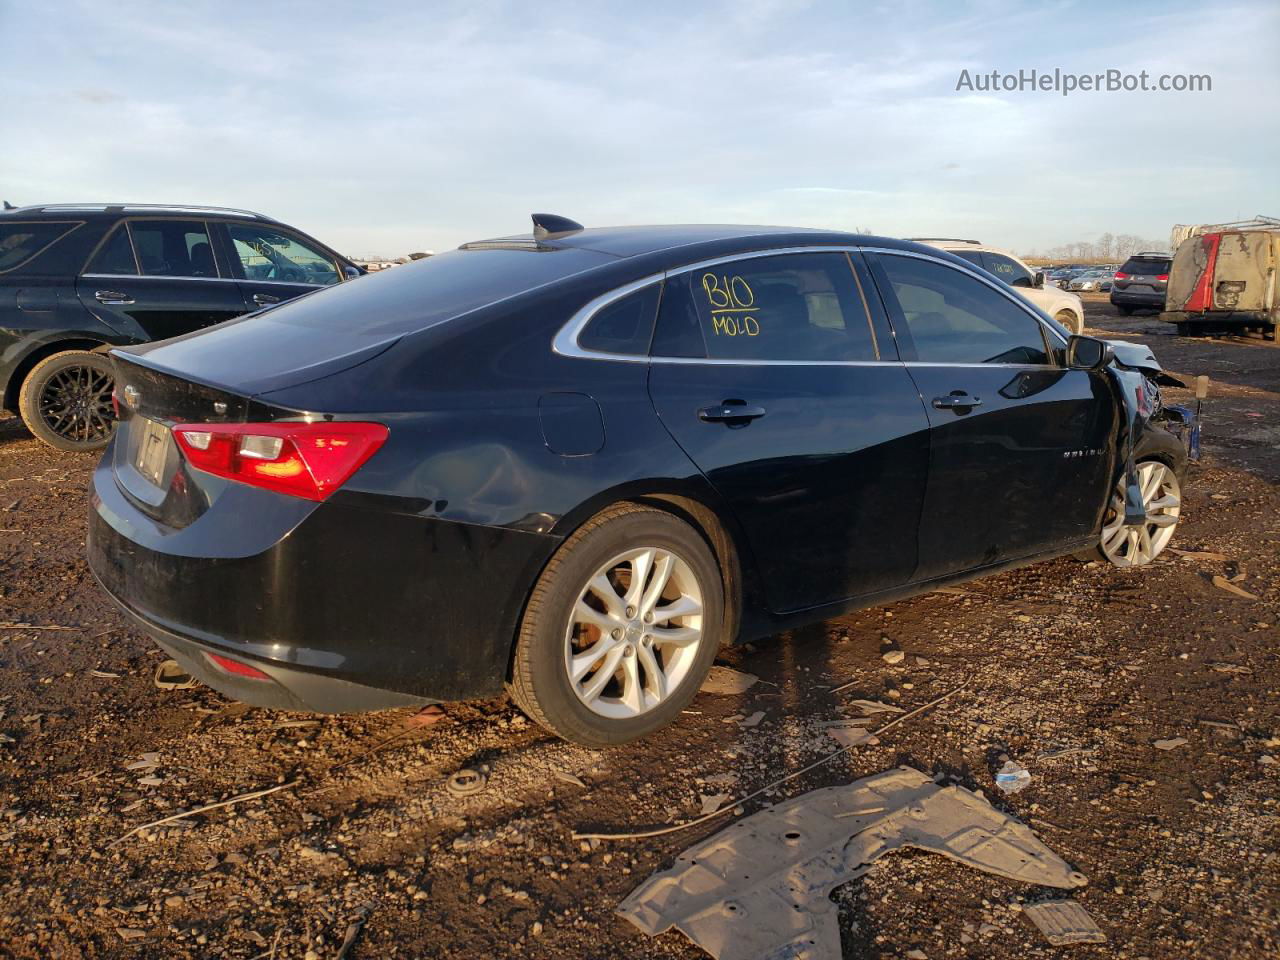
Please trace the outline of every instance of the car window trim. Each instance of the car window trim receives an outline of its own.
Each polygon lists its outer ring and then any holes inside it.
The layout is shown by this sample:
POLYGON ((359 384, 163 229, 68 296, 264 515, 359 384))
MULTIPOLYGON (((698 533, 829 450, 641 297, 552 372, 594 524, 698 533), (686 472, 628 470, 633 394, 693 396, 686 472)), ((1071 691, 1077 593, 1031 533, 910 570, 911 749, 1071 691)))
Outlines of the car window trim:
MULTIPOLYGON (((134 255, 136 274, 132 275, 120 274, 105 275, 95 274, 81 274, 86 277, 133 277, 147 279, 202 281, 218 281, 235 280, 225 275, 210 223, 217 222, 201 217, 186 217, 155 215, 148 216, 125 217, 121 221, 129 231, 130 242, 134 255), (201 223, 204 227, 218 274, 218 277, 202 277, 168 274, 149 274, 141 272, 141 266, 131 228, 133 222, 201 223)), ((103 242, 110 237, 110 232, 103 238, 103 242)), ((93 260, 91 256, 86 265, 93 260)))
POLYGON ((912 257, 937 263, 977 279, 1023 310, 1039 327, 1046 344, 1046 355, 1052 358, 1055 354, 1049 339, 1049 333, 1065 347, 1066 339, 1048 324, 1002 280, 986 278, 971 270, 962 270, 948 260, 915 251, 869 246, 847 245, 816 245, 766 249, 739 253, 686 264, 630 282, 596 297, 580 308, 556 333, 552 342, 552 352, 565 357, 635 363, 686 364, 752 366, 845 366, 924 365, 1061 369, 1058 363, 1042 364, 943 364, 885 359, 853 361, 827 360, 780 360, 649 356, 614 353, 584 349, 577 342, 577 337, 598 312, 614 302, 648 286, 688 272, 742 260, 803 253, 888 254, 912 257))
POLYGON ((71 224, 71 226, 48 243, 19 262, 7 268, 0 270, 0 274, 7 274, 24 266, 85 225, 87 221, 81 220, 72 220, 25 219, 0 221, 4 226, 47 224, 71 224))
POLYGON ((226 220, 221 222, 226 232, 226 241, 230 251, 230 256, 234 257, 240 273, 244 273, 243 262, 235 248, 235 241, 231 234, 231 227, 270 226, 277 232, 298 241, 300 245, 317 249, 328 257, 335 271, 337 278, 334 284, 326 284, 308 283, 304 281, 283 281, 253 280, 245 276, 239 279, 247 283, 266 283, 288 285, 300 285, 318 288, 333 286, 353 278, 347 277, 340 256, 336 252, 314 240, 288 228, 278 228, 273 224, 265 224, 260 221, 254 222, 238 220, 226 220))

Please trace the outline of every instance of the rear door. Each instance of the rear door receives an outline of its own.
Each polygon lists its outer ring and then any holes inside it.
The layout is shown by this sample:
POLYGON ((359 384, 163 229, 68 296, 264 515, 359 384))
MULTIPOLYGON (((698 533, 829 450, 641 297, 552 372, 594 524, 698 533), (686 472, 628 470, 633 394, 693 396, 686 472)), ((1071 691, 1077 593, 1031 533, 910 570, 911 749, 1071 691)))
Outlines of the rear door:
POLYGON ((925 402, 931 428, 929 476, 920 529, 920 562, 916 579, 929 579, 1035 554, 1086 537, 1096 526, 1109 486, 1117 411, 1102 374, 1067 369, 1058 363, 1063 344, 1046 340, 1046 328, 1012 291, 941 261, 918 255, 883 251, 869 258, 908 368, 925 402))
POLYGON ((139 340, 159 340, 184 334, 227 320, 246 311, 235 280, 227 276, 215 253, 206 221, 148 218, 125 221, 114 227, 92 255, 77 282, 77 295, 87 309, 108 324, 139 340))
POLYGON ((276 224, 234 221, 216 225, 215 229, 222 231, 232 270, 237 278, 246 309, 254 310, 273 305, 339 282, 344 278, 340 261, 329 251, 276 224))
POLYGON ((728 504, 743 529, 763 579, 768 607, 778 613, 812 607, 907 583, 916 568, 916 534, 927 468, 928 423, 917 392, 897 354, 858 254, 825 251, 747 256, 700 266, 667 277, 652 352, 649 385, 652 402, 666 428, 728 504))

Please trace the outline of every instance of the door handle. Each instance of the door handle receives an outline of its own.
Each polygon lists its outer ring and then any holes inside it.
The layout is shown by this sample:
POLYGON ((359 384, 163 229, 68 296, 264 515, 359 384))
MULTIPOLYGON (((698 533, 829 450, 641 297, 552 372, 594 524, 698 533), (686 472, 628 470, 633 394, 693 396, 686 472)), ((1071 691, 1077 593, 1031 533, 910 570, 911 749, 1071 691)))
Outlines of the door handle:
POLYGON ((280 302, 280 297, 273 295, 262 293, 255 293, 252 298, 253 302, 259 306, 263 306, 278 303, 280 302))
POLYGON ((116 291, 106 290, 100 290, 95 292, 94 296, 100 303, 112 305, 123 305, 132 304, 136 301, 127 294, 116 291))
POLYGON ((741 426, 752 420, 762 417, 767 413, 763 407, 748 404, 744 401, 738 400, 725 400, 720 405, 703 408, 698 411, 698 418, 705 422, 725 422, 732 426, 737 425, 741 426))
POLYGON ((932 405, 937 409, 951 409, 962 412, 981 405, 981 399, 975 396, 971 396, 960 390, 955 390, 948 395, 933 398, 932 405))

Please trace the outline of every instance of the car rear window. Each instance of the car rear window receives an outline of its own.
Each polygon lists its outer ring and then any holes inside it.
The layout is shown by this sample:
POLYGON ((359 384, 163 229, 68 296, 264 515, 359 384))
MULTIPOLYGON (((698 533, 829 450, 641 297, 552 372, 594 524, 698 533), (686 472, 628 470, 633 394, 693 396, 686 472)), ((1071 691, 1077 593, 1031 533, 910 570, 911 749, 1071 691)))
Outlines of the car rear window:
POLYGON ((77 227, 80 222, 39 222, 0 223, 0 273, 19 267, 50 246, 77 227))
POLYGON ((1167 258, 1131 257, 1123 265, 1120 272, 1141 275, 1155 275, 1168 273, 1170 268, 1171 260, 1167 258))
POLYGON ((493 247, 452 251, 326 288, 321 292, 276 307, 263 316, 272 322, 368 337, 396 336, 416 332, 469 312, 608 263, 617 263, 616 257, 584 249, 566 248, 518 249, 493 247))

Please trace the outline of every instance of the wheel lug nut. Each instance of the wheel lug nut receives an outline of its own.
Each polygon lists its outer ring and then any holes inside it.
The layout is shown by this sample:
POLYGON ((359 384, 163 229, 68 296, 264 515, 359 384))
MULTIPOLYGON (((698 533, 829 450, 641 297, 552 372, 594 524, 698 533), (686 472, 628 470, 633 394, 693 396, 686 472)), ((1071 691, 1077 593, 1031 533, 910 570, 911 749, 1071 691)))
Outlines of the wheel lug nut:
POLYGON ((647 623, 651 623, 653 620, 653 612, 645 613, 644 620, 647 623))
POLYGON ((619 628, 614 628, 611 633, 612 638, 616 640, 621 639, 622 635, 622 630, 619 628))
POLYGON ((636 609, 631 606, 627 606, 625 611, 628 618, 634 618, 636 613, 636 609))
POLYGON ((630 657, 634 655, 634 647, 629 644, 624 651, 624 657, 630 657))

